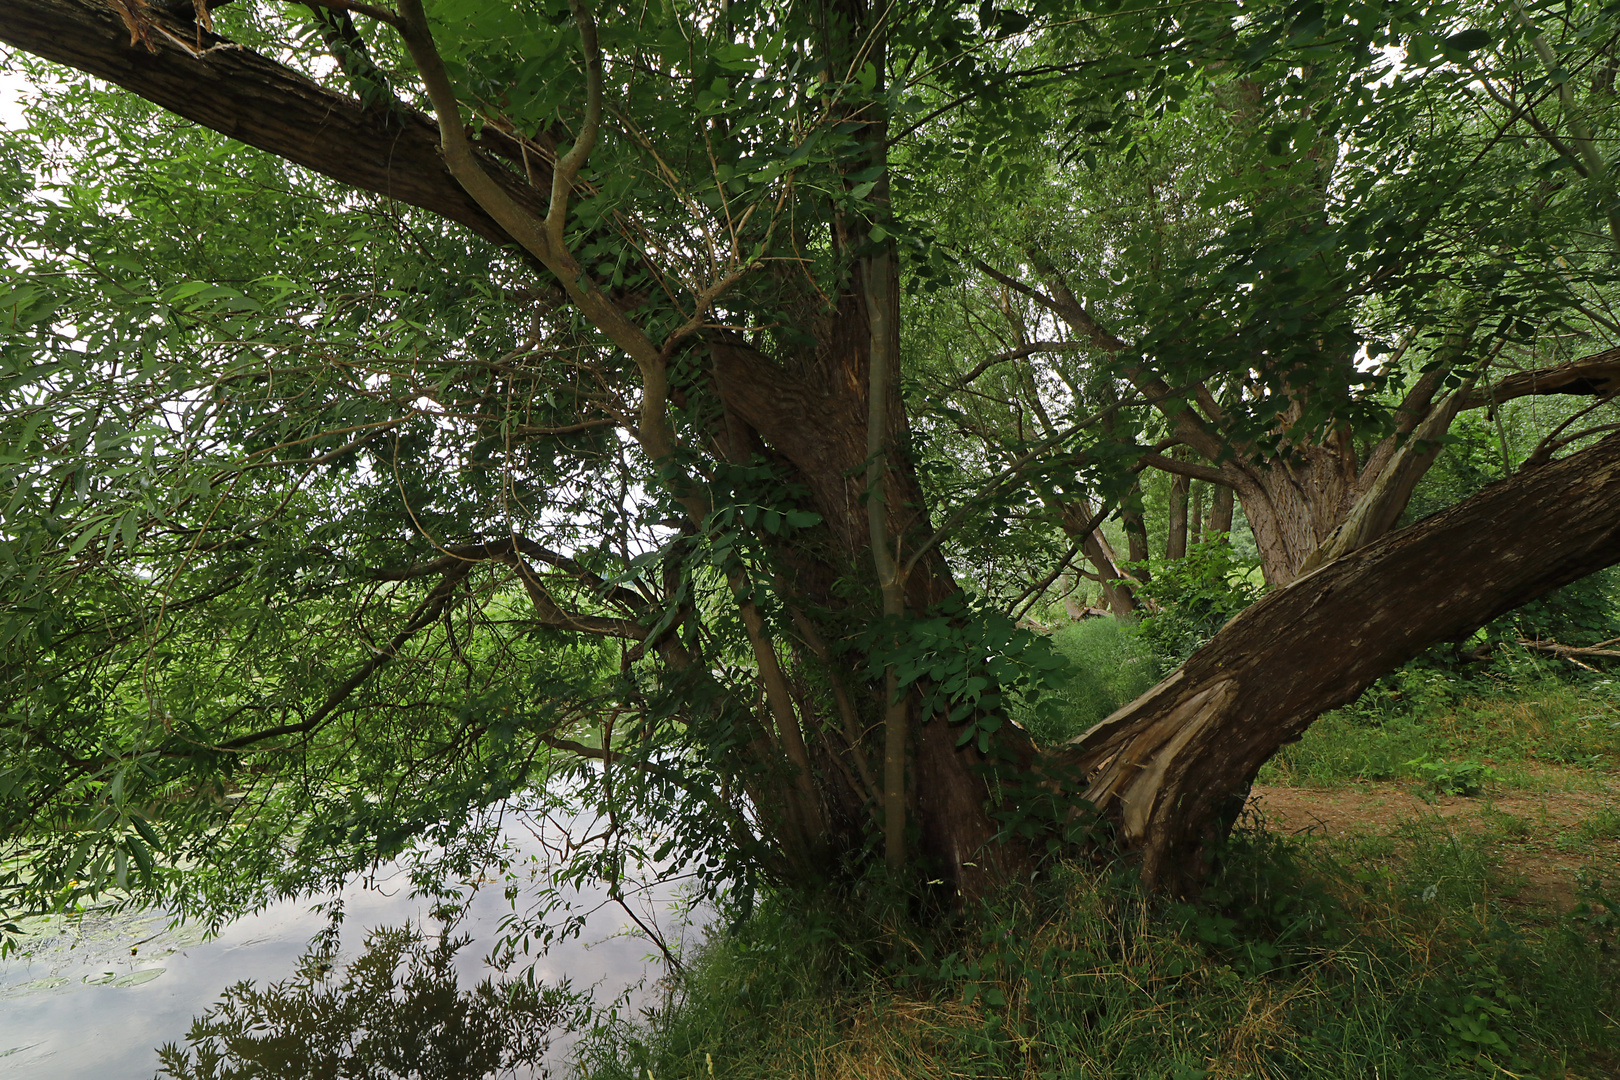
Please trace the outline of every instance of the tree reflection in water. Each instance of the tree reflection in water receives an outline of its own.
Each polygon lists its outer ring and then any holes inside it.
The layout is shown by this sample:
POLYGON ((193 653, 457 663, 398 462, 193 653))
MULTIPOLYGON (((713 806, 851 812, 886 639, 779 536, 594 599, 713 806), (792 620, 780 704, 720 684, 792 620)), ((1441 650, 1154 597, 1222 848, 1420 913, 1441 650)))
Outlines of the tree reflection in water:
POLYGON ((301 959, 295 976, 259 990, 248 980, 227 988, 218 1004, 193 1022, 184 1048, 172 1042, 159 1049, 160 1075, 179 1080, 471 1080, 490 1076, 547 1075, 543 1062, 555 1034, 575 1030, 588 1014, 586 996, 572 992, 566 983, 548 988, 522 980, 486 980, 471 990, 459 989, 454 957, 471 939, 446 933, 428 940, 416 926, 372 930, 361 955, 338 971, 336 933, 321 936, 301 959))

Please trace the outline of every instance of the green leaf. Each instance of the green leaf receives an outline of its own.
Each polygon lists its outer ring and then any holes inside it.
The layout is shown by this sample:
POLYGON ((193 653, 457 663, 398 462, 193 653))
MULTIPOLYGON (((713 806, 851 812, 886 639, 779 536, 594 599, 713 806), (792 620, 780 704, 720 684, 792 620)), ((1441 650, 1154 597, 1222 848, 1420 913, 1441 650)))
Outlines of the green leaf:
POLYGON ((1451 35, 1444 39, 1445 46, 1463 53, 1469 53, 1488 47, 1494 40, 1493 36, 1486 30, 1475 28, 1470 28, 1451 35))
POLYGON ((139 835, 153 850, 162 851, 163 846, 156 833, 144 817, 132 814, 131 823, 139 835))

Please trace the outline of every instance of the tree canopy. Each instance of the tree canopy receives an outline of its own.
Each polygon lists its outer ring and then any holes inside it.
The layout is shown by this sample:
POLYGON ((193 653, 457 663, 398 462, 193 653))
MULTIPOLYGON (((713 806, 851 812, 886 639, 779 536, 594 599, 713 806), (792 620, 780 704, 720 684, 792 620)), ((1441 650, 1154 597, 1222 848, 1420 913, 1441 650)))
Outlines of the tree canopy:
POLYGON ((308 889, 415 849, 427 883, 483 856, 479 812, 552 784, 601 806, 606 824, 575 869, 613 879, 623 859, 648 852, 718 888, 848 883, 872 872, 969 896, 1042 853, 1111 836, 1153 884, 1183 889, 1265 757, 1395 663, 1620 557, 1620 446, 1613 438, 1620 224, 1609 145, 1620 24, 1609 7, 1435 2, 922 4, 431 0, 204 3, 178 0, 13 0, 0 15, 10 65, 38 81, 25 124, 2 134, 0 564, 2 913, 48 908, 113 887, 217 912, 308 889), (1122 617, 1137 609, 1145 475, 1208 484, 1255 541, 1271 593, 1153 691, 1066 747, 1039 746, 1015 718, 1051 708, 1060 659, 1012 616, 1073 565, 1089 565, 1122 617), (1499 427, 1516 402, 1541 400, 1557 415, 1516 476, 1420 524, 1395 529, 1458 417, 1475 409, 1499 427), (1106 538, 1110 519, 1123 522, 1129 561, 1106 538))

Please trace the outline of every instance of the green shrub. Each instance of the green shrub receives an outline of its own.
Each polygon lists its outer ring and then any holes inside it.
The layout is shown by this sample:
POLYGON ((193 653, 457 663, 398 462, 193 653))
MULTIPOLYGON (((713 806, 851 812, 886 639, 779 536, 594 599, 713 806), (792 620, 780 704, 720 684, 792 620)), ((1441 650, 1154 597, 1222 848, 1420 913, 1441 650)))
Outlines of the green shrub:
POLYGON ((1169 668, 1179 664, 1214 636, 1233 616, 1260 598, 1264 590, 1259 581, 1258 560, 1239 558, 1225 535, 1217 534, 1190 546, 1185 558, 1173 561, 1157 560, 1150 561, 1151 579, 1138 586, 1138 594, 1157 605, 1160 610, 1142 619, 1139 632, 1156 650, 1169 668))
POLYGON ((1476 761, 1432 761, 1423 756, 1406 762, 1407 767, 1435 791, 1441 794, 1472 797, 1484 793, 1487 786, 1499 779, 1494 769, 1476 761))

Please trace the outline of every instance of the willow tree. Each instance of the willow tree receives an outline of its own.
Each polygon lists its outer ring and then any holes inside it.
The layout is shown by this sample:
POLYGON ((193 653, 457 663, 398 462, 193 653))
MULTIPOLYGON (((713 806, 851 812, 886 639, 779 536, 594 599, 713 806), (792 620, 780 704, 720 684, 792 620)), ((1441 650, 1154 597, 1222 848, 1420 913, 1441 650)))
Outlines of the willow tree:
MULTIPOLYGON (((667 818, 665 853, 721 878, 836 885, 874 869, 975 894, 1029 857, 1031 838, 1098 835, 1066 828, 1089 803, 1155 886, 1190 888, 1237 792, 1280 744, 1408 655, 1620 557, 1620 441, 1606 439, 1502 484, 1426 523, 1338 555, 1246 613, 1163 684, 1066 748, 1037 748, 1008 717, 1017 700, 1036 708, 1054 663, 1038 642, 963 594, 949 556, 962 525, 1043 495, 1122 487, 1153 446, 1120 420, 1150 406, 1179 419, 1209 405, 1197 388, 1262 370, 1262 392, 1225 401, 1215 462, 1260 447, 1279 462, 1306 461, 1335 438, 1378 437, 1411 454, 1425 445, 1368 386, 1337 395, 1379 305, 1416 305, 1444 252, 1411 258, 1413 232, 1357 226, 1369 201, 1388 222, 1400 197, 1375 186, 1312 212, 1355 240, 1339 258, 1272 188, 1308 182, 1324 138, 1377 147, 1444 141, 1432 103, 1458 106, 1473 37, 1436 36, 1466 13, 1446 6, 1193 7, 1114 14, 1110 3, 883 7, 852 3, 514 4, 484 0, 210 6, 142 0, 12 0, 0 14, 0 41, 120 86, 131 98, 58 78, 11 149, 5 355, 7 445, 4 832, 28 859, 5 882, 13 906, 45 905, 113 883, 243 902, 264 888, 299 890, 430 838, 453 851, 460 816, 567 771, 609 809, 600 872, 613 876, 620 822, 633 811, 667 818), (1099 134, 1131 112, 1156 122, 1200 96, 1238 95, 1260 141, 1244 199, 1188 252, 1179 280, 1251 329, 1270 310, 1265 351, 1179 349, 1168 378, 1151 372, 1163 349, 1109 337, 1043 252, 1024 253, 1045 304, 1089 345, 1087 373, 1116 397, 1053 393, 1042 404, 1063 419, 1003 460, 986 447, 953 453, 904 370, 930 296, 976 271, 1033 287, 929 223, 944 176, 990 159, 1015 172, 1077 150, 1053 131, 1099 134), (1385 292, 1314 286, 1348 266, 1399 282, 1385 292), (1435 60, 1390 85, 1385 48, 1435 60), (1298 70, 1320 67, 1304 132, 1298 70)), ((1459 207, 1430 196, 1404 204, 1420 238, 1458 227, 1459 207)), ((1080 156, 1141 153, 1125 135, 1080 156)), ((1503 320, 1520 310, 1490 295, 1479 318, 1503 320)))

